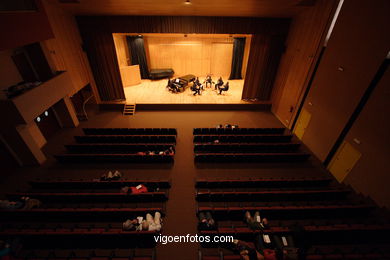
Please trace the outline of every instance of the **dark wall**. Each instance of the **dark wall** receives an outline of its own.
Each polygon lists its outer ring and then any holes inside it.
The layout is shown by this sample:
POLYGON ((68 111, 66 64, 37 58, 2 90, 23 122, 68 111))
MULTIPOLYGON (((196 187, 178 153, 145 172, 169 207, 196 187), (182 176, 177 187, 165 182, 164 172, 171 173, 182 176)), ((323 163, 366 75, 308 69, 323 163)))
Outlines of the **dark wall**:
POLYGON ((0 50, 10 49, 22 46, 31 43, 43 41, 55 37, 51 29, 46 13, 42 4, 40 0, 36 0, 36 3, 38 11, 36 12, 28 12, 0 13, 0 35, 2 35, 2 38, 0 42, 0 50))
POLYGON ((79 16, 77 20, 81 30, 82 34, 90 30, 105 31, 112 33, 191 33, 214 34, 261 34, 265 33, 276 34, 287 34, 290 22, 290 18, 252 18, 230 17, 192 17, 170 16, 79 16))

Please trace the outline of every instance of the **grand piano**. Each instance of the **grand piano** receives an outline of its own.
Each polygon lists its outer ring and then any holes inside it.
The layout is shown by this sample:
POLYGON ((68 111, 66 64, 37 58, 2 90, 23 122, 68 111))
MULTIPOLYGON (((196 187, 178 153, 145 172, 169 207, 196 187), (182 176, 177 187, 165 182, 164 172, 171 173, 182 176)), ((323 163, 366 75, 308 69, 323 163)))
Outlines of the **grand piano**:
POLYGON ((191 82, 195 81, 196 77, 196 76, 191 74, 187 74, 187 75, 182 76, 175 79, 173 79, 172 84, 175 84, 178 88, 180 92, 183 92, 190 82, 191 82))

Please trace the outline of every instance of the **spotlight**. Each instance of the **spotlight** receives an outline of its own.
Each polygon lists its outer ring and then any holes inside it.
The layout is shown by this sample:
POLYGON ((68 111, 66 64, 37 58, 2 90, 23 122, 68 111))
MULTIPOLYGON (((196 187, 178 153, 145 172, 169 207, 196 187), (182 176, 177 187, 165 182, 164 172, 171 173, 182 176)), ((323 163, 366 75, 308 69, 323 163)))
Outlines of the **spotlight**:
POLYGON ((191 5, 192 4, 190 0, 187 0, 183 3, 186 5, 191 5))
POLYGON ((37 122, 40 122, 41 120, 42 119, 38 116, 36 119, 37 122))
POLYGON ((49 114, 48 110, 47 112, 46 110, 44 113, 45 116, 48 116, 49 114))

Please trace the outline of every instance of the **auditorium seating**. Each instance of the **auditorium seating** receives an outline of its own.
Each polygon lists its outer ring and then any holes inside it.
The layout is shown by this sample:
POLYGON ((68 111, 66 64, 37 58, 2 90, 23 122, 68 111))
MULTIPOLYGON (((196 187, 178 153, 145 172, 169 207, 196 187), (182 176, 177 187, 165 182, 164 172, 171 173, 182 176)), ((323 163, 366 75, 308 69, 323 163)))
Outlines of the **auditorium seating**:
POLYGON ((212 153, 216 152, 221 153, 229 153, 233 151, 234 153, 245 152, 255 153, 258 152, 271 152, 275 153, 280 152, 291 152, 295 151, 300 147, 300 143, 214 143, 210 144, 194 144, 194 151, 195 153, 199 152, 212 153))
POLYGON ((298 186, 300 187, 327 186, 333 180, 328 177, 323 177, 320 176, 316 177, 298 177, 282 178, 278 177, 272 178, 259 178, 227 179, 223 178, 215 179, 209 179, 205 178, 201 179, 199 177, 196 181, 196 188, 238 188, 243 187, 247 188, 256 187, 294 187, 298 186))
POLYGON ((155 260, 155 249, 139 249, 141 248, 133 249, 105 249, 94 248, 90 249, 24 249, 19 252, 16 259, 34 260, 33 259, 68 259, 77 260, 75 259, 84 260, 126 260, 155 260))
POLYGON ((233 151, 230 153, 195 153, 195 162, 206 162, 229 163, 234 163, 232 162, 240 163, 246 163, 250 162, 254 163, 271 162, 302 162, 307 160, 311 156, 306 153, 246 153, 234 153, 233 151))
POLYGON ((122 178, 119 180, 113 180, 105 181, 89 179, 38 179, 30 181, 30 185, 34 188, 51 188, 72 189, 76 188, 91 189, 96 188, 105 189, 120 188, 124 186, 135 186, 141 184, 143 184, 149 188, 155 189, 158 188, 167 189, 171 187, 170 180, 166 180, 164 179, 160 180, 146 179, 130 179, 122 178))
POLYGON ((82 128, 85 135, 79 136, 74 136, 76 143, 65 145, 67 152, 53 156, 61 163, 97 163, 99 162, 104 163, 108 162, 119 163, 174 163, 174 154, 159 154, 166 151, 171 147, 174 149, 177 133, 176 129, 170 128, 82 128), (155 154, 147 154, 152 151, 155 154))
MULTIPOLYGON (((255 211, 259 211, 261 218, 267 218, 269 227, 262 232, 271 235, 294 235, 297 226, 301 227, 304 233, 304 239, 312 246, 307 253, 307 259, 378 259, 386 254, 382 251, 374 249, 377 244, 388 244, 388 234, 390 230, 390 223, 387 218, 382 216, 375 211, 375 205, 369 200, 352 192, 349 188, 336 182, 329 178, 316 175, 312 177, 299 177, 243 178, 226 179, 222 178, 198 178, 195 183, 198 207, 197 212, 210 212, 217 225, 215 230, 200 230, 199 235, 218 236, 228 236, 247 241, 255 241, 256 234, 261 234, 262 231, 250 229, 244 220, 244 215, 247 210, 253 215, 255 211), (351 251, 324 250, 333 243, 342 248, 348 244, 366 245, 368 250, 360 252, 355 249, 351 251)), ((201 243, 199 254, 200 259, 240 259, 238 254, 228 249, 228 243, 201 243)))
POLYGON ((196 144, 211 143, 216 141, 217 139, 219 143, 270 143, 274 142, 279 143, 290 142, 292 138, 292 135, 238 135, 229 134, 231 135, 194 135, 194 143, 196 144))
POLYGON ((195 162, 201 163, 210 162, 215 162, 219 163, 230 162, 236 163, 245 162, 261 163, 268 162, 301 162, 305 161, 310 157, 310 153, 300 152, 300 143, 296 141, 292 141, 292 135, 287 133, 284 128, 196 128, 193 130, 194 138, 194 144, 195 162))
POLYGON ((267 201, 284 200, 288 200, 307 199, 311 200, 338 199, 343 199, 349 192, 349 190, 342 188, 336 189, 323 189, 295 190, 278 190, 246 191, 242 190, 226 191, 212 191, 203 189, 196 191, 196 199, 199 201, 223 201, 225 200, 234 201, 247 200, 245 201, 258 200, 267 201))
POLYGON ((152 144, 175 144, 176 140, 176 136, 172 135, 142 135, 138 136, 130 135, 87 135, 83 136, 76 136, 74 137, 77 143, 90 143, 94 144, 105 143, 122 143, 126 144, 130 143, 139 144, 137 143, 147 144, 145 143, 152 144))
POLYGON ((279 134, 284 134, 285 130, 285 128, 194 128, 193 133, 195 135, 226 135, 230 134, 247 135, 252 135, 279 134))
POLYGON ((71 200, 73 201, 77 200, 79 202, 91 202, 95 201, 106 202, 122 202, 139 201, 137 202, 146 201, 163 201, 167 200, 168 196, 167 191, 162 191, 160 192, 148 192, 136 194, 127 194, 119 192, 110 192, 112 193, 104 192, 40 192, 22 192, 8 193, 7 196, 10 200, 15 199, 25 196, 38 199, 44 202, 50 202, 54 201, 59 202, 71 200))
POLYGON ((176 129, 172 128, 83 128, 83 131, 85 135, 173 135, 177 136, 177 132, 176 129))
POLYGON ((97 144, 75 144, 65 145, 65 147, 69 153, 83 153, 94 154, 94 153, 98 154, 103 153, 107 154, 126 153, 136 153, 140 151, 164 151, 170 148, 169 147, 175 144, 139 144, 141 143, 133 144, 123 144, 115 143, 111 144, 105 143, 99 143, 97 144))
POLYGON ((123 176, 119 180, 103 181, 96 179, 59 179, 55 178, 49 179, 38 179, 31 181, 31 190, 24 192, 13 192, 6 195, 12 200, 25 196, 35 199, 39 199, 42 203, 41 207, 30 209, 0 210, 0 239, 15 237, 22 238, 24 247, 20 255, 20 259, 89 259, 93 260, 114 259, 156 259, 153 247, 157 244, 153 238, 157 231, 126 231, 122 229, 122 223, 128 219, 133 219, 140 215, 144 217, 148 213, 153 214, 157 211, 165 218, 165 202, 168 198, 170 183, 169 179, 130 179, 123 176), (149 191, 144 193, 136 194, 126 194, 118 192, 124 185, 135 186, 140 184, 146 185, 149 191), (80 250, 85 252, 84 256, 80 258, 79 254, 80 250), (139 253, 145 250, 150 253, 139 253), (110 252, 102 254, 104 250, 110 252), (122 250, 128 250, 126 254, 122 250))

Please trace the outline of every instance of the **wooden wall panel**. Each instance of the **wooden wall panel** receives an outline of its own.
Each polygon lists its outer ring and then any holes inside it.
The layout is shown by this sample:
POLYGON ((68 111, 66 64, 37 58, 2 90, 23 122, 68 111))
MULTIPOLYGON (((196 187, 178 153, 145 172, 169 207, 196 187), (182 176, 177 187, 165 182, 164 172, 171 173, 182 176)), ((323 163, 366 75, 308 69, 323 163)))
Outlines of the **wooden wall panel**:
POLYGON ((116 49, 118 62, 119 66, 128 66, 131 64, 130 61, 130 57, 127 43, 125 35, 117 34, 113 34, 113 36, 115 47, 116 49))
POLYGON ((332 18, 338 1, 334 0, 318 0, 315 6, 307 9, 295 17, 292 23, 286 44, 287 48, 285 53, 280 63, 278 73, 275 81, 272 99, 272 111, 287 127, 291 127, 292 122, 298 107, 301 96, 307 86, 307 82, 310 77, 312 69, 321 50, 327 31, 328 26, 332 18))
POLYGON ((46 41, 42 43, 47 56, 54 70, 60 71, 64 70, 69 72, 70 77, 73 84, 73 89, 71 95, 75 93, 85 86, 90 83, 95 94, 95 97, 98 97, 95 84, 91 72, 86 54, 82 51, 82 43, 76 22, 73 16, 67 13, 54 4, 44 1, 44 5, 49 19, 50 24, 54 33, 54 38, 46 41))
POLYGON ((146 36, 145 41, 148 48, 148 57, 150 69, 167 68, 173 68, 176 76, 187 74, 192 74, 201 76, 205 76, 210 73, 216 76, 228 77, 230 73, 233 48, 233 38, 208 38, 192 36, 185 38, 181 36, 160 37, 146 36))
POLYGON ((345 140, 353 145, 362 155, 359 161, 346 177, 344 181, 346 184, 350 185, 357 191, 367 196, 368 195, 380 205, 390 208, 390 190, 387 183, 390 183, 389 167, 390 143, 390 123, 388 119, 390 112, 389 99, 390 101, 390 69, 389 67, 373 92, 366 105, 352 127, 345 139, 345 140), (355 143, 355 139, 359 140, 360 144, 355 143))
MULTIPOLYGON (((387 12, 390 8, 390 2, 386 0, 378 0, 378 4, 373 6, 370 0, 345 0, 332 34, 313 80, 312 86, 303 106, 312 116, 302 140, 309 149, 322 161, 326 159, 332 149, 370 84, 389 51, 390 41, 390 35, 387 27, 383 24, 390 24, 390 17, 387 12)), ((382 127, 378 119, 378 127, 382 127)))

